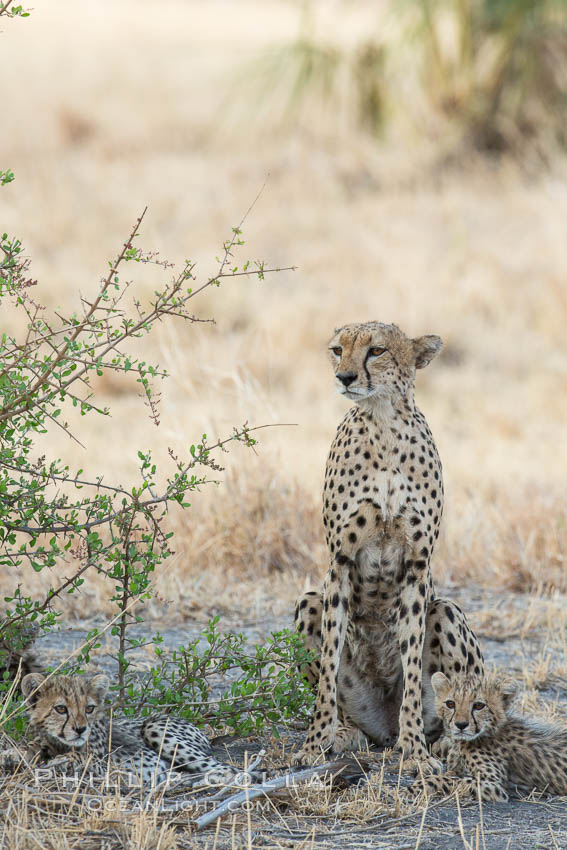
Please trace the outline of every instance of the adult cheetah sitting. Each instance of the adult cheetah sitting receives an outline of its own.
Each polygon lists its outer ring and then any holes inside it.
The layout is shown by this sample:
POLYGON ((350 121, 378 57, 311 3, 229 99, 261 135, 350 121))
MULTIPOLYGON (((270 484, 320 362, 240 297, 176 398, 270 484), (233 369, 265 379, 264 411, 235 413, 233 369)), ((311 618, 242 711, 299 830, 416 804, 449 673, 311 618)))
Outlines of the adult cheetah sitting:
MULTIPOLYGON (((499 680, 495 675, 488 677, 471 676, 452 682, 439 671, 432 676, 432 685, 435 693, 437 713, 443 722, 443 737, 435 745, 447 758, 447 773, 441 776, 429 776, 424 779, 425 791, 445 795, 455 790, 462 794, 477 795, 488 801, 507 801, 510 786, 528 792, 536 790, 567 796, 567 728, 515 714, 512 709, 516 688, 514 683, 499 680)), ((411 788, 414 793, 422 788, 419 781, 411 788)))
POLYGON ((360 743, 361 732, 383 747, 397 740, 408 767, 420 767, 426 773, 438 771, 442 765, 426 750, 426 737, 434 737, 440 725, 435 713, 430 675, 440 670, 451 676, 484 670, 480 647, 460 608, 450 601, 435 599, 429 564, 444 506, 441 464, 426 420, 414 404, 415 369, 426 367, 443 346, 438 335, 409 339, 397 326, 371 322, 344 326, 334 333, 329 349, 338 391, 355 403, 339 425, 326 465, 323 519, 331 559, 322 594, 311 592, 298 599, 295 616, 296 628, 305 635, 307 646, 321 655, 306 673, 313 685, 318 687, 314 713, 304 746, 293 759, 298 763, 311 763, 327 748, 339 752, 360 743))
MULTIPOLYGON (((21 689, 28 702, 31 738, 26 755, 30 760, 37 757, 48 762, 58 756, 73 754, 85 770, 94 775, 106 775, 109 766, 118 768, 130 783, 155 785, 170 778, 180 778, 181 772, 202 775, 211 784, 231 782, 239 771, 231 766, 220 763, 213 756, 209 740, 200 730, 183 719, 162 715, 151 716, 143 720, 134 718, 110 719, 105 713, 105 699, 109 686, 109 678, 102 673, 91 677, 58 675, 47 679, 41 674, 31 673, 22 678, 21 689)), ((3 763, 12 764, 15 753, 4 754, 3 763)))

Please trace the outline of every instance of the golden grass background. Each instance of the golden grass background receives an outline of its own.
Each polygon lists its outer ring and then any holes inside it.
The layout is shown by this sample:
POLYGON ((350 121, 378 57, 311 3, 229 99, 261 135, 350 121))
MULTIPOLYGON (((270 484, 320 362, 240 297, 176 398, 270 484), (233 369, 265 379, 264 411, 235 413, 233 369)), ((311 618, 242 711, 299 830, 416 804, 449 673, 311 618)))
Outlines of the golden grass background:
MULTIPOLYGON (((15 170, 17 182, 0 193, 1 228, 22 238, 39 282, 34 297, 67 313, 79 308, 79 294, 90 295, 145 204, 149 205, 140 244, 178 263, 192 257, 203 280, 214 267, 214 257, 265 181, 267 186, 246 223, 241 258, 264 259, 271 265, 297 265, 299 270, 256 280, 231 281, 194 305, 199 316, 215 316, 216 325, 163 324, 142 351, 172 373, 163 384, 159 430, 148 420, 134 384, 111 376, 99 383, 100 400, 112 408, 110 420, 90 416, 75 426, 85 449, 52 432, 40 450, 115 481, 130 482, 136 473, 136 450, 151 448, 166 473, 169 447, 181 453, 205 431, 210 438, 226 436, 236 424, 298 423, 261 432, 257 455, 237 445, 222 457, 227 482, 194 495, 192 510, 172 517, 178 551, 157 587, 161 598, 175 600, 168 615, 240 609, 252 619, 267 611, 284 611, 303 586, 316 584, 326 565, 318 505, 326 453, 346 403, 335 394, 325 346, 334 326, 351 321, 394 321, 410 334, 439 333, 446 343, 443 355, 418 377, 416 396, 432 427, 445 468, 446 513, 433 567, 440 581, 565 588, 565 496, 567 393, 565 327, 567 320, 567 188, 564 161, 558 157, 537 173, 514 161, 459 160, 443 165, 448 140, 427 122, 410 121, 412 92, 398 104, 398 120, 382 142, 363 136, 348 119, 348 110, 307 103, 294 120, 281 121, 285 82, 260 99, 255 79, 268 55, 297 36, 301 5, 290 2, 168 0, 164 3, 50 0, 25 21, 3 22, 0 44, 7 85, 3 87, 2 167, 15 170)), ((320 33, 343 47, 358 43, 370 27, 393 26, 387 3, 315 3, 320 33)), ((66 612, 79 616, 110 610, 102 583, 91 579, 80 596, 65 601, 66 612)), ((163 274, 144 267, 137 278, 140 295, 148 298, 163 274)), ((12 573, 2 575, 3 590, 29 579, 12 573)), ((37 594, 56 579, 44 573, 34 579, 37 594)), ((15 328, 16 318, 7 310, 2 316, 2 329, 15 328)))

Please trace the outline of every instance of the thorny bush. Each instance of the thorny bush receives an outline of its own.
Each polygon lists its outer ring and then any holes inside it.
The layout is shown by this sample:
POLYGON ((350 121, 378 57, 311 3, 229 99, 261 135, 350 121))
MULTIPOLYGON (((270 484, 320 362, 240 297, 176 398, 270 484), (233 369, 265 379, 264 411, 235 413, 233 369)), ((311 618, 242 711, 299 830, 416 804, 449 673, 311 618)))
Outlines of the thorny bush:
MULTIPOLYGON (((26 329, 21 339, 3 332, 0 338, 0 567, 15 571, 14 589, 3 598, 6 606, 0 625, 0 662, 6 669, 0 688, 10 690, 7 656, 26 646, 32 636, 52 628, 58 621, 57 601, 62 594, 77 593, 94 571, 104 576, 117 614, 107 626, 118 639, 117 705, 127 711, 163 704, 194 719, 199 717, 241 729, 261 725, 264 718, 274 722, 299 713, 308 693, 300 684, 296 666, 306 654, 293 635, 274 634, 268 647, 247 656, 242 635, 219 635, 213 621, 206 631, 207 653, 199 655, 198 642, 177 649, 169 666, 157 634, 149 638, 156 646, 158 665, 140 682, 130 668, 128 653, 143 642, 129 634, 131 625, 142 620, 137 611, 152 595, 152 576, 172 554, 172 533, 166 525, 167 507, 174 503, 188 509, 190 494, 208 481, 210 472, 221 469, 214 457, 233 440, 250 447, 257 443, 247 422, 212 444, 204 434, 183 458, 170 451, 171 470, 160 478, 150 449, 138 451, 139 479, 128 486, 108 483, 102 476, 91 478, 57 458, 48 458, 40 453, 37 440, 57 427, 79 442, 81 433, 72 433, 66 418, 72 405, 84 416, 108 416, 109 410, 98 405, 91 379, 108 371, 129 373, 140 386, 151 420, 159 426, 159 397, 154 384, 168 375, 163 368, 134 356, 128 344, 151 334, 157 322, 180 319, 190 324, 206 321, 191 312, 196 296, 228 279, 278 272, 259 261, 235 265, 235 250, 243 245, 241 227, 247 214, 224 243, 215 275, 197 283, 194 263, 186 259, 180 272, 154 252, 145 252, 137 243, 144 209, 92 297, 80 297, 77 308, 49 313, 34 296, 37 282, 29 276, 30 263, 19 239, 4 233, 0 235, 0 304, 7 310, 24 312, 26 329), (69 575, 40 599, 23 593, 17 576, 23 569, 40 572, 63 563, 69 567, 69 575), (124 277, 126 266, 151 263, 171 278, 157 287, 148 305, 135 296, 133 282, 124 277), (230 694, 208 707, 209 678, 235 668, 241 669, 230 694)), ((70 669, 82 669, 101 634, 94 628, 70 669)), ((9 169, 0 172, 0 188, 11 192, 15 174, 9 169)), ((27 13, 9 3, 0 6, 0 16, 24 17, 27 13)), ((12 713, 4 706, 4 718, 12 713)))

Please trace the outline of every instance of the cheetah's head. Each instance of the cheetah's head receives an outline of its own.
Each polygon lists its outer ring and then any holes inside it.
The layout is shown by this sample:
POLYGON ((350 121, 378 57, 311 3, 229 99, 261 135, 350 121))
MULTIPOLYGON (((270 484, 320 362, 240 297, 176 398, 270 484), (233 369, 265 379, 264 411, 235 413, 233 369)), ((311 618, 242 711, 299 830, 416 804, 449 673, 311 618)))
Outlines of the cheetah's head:
POLYGON ((43 675, 32 673, 24 677, 21 684, 23 695, 28 701, 28 710, 31 728, 38 732, 56 751, 82 748, 88 739, 89 727, 103 710, 105 697, 109 686, 109 681, 107 675, 99 674, 91 678, 79 676, 56 676, 46 679, 43 675))
POLYGON ((376 322, 370 322, 363 324, 353 324, 337 329, 329 344, 329 351, 336 378, 336 385, 339 393, 359 403, 366 399, 386 400, 395 401, 408 396, 412 391, 415 378, 415 369, 426 367, 441 349, 442 341, 438 336, 429 335, 413 339, 408 337, 395 325, 389 325, 376 322))
POLYGON ((444 733, 454 740, 471 741, 497 729, 503 724, 516 693, 516 683, 491 677, 480 678, 475 676, 459 678, 452 682, 441 672, 435 672, 430 680, 434 691, 436 712, 443 722, 444 733))

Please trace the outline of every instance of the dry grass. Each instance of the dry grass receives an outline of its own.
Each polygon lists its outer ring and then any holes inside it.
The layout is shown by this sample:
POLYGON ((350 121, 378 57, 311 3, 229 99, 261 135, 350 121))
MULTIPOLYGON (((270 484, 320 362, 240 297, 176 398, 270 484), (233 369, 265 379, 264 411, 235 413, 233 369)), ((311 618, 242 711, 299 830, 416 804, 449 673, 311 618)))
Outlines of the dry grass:
POLYGON ((547 592, 567 590, 567 580, 565 568, 567 561, 567 530, 564 500, 558 495, 532 489, 529 493, 512 495, 508 492, 500 493, 492 499, 472 498, 460 506, 462 512, 452 524, 446 524, 437 555, 437 563, 443 564, 438 572, 446 582, 464 583, 468 580, 493 586, 502 586, 517 592, 540 590, 547 592))
MULTIPOLYGON (((417 398, 433 429, 444 464, 447 492, 443 537, 435 555, 436 576, 445 582, 484 581, 518 589, 537 586, 565 588, 565 502, 567 366, 564 343, 567 191, 562 160, 534 178, 515 164, 461 163, 457 169, 431 168, 431 156, 443 148, 399 125, 398 136, 380 144, 362 137, 330 111, 303 116, 295 125, 279 125, 277 101, 253 102, 240 74, 267 51, 290 42, 297 31, 299 9, 285 2, 240 2, 238 7, 168 0, 159 16, 139 15, 133 2, 95 5, 56 0, 26 21, 10 23, 2 37, 3 61, 20 83, 4 93, 3 113, 11 119, 11 133, 3 138, 3 159, 17 174, 17 183, 3 190, 0 201, 3 228, 23 237, 40 283, 36 297, 70 312, 79 292, 88 293, 141 207, 151 204, 142 243, 175 261, 191 255, 205 276, 221 243, 269 173, 268 187, 248 222, 243 256, 299 265, 299 270, 258 282, 234 283, 203 298, 198 312, 217 317, 216 326, 163 326, 144 350, 172 373, 163 388, 161 429, 153 428, 132 385, 111 375, 100 383, 101 402, 111 405, 112 419, 80 422, 84 450, 53 432, 40 448, 92 473, 126 482, 135 476, 137 448, 150 447, 166 471, 168 446, 181 453, 203 433, 226 436, 234 424, 292 422, 298 425, 261 432, 258 459, 238 447, 225 457, 229 485, 195 495, 193 510, 175 521, 178 554, 159 591, 176 599, 182 613, 196 600, 206 607, 214 593, 231 605, 247 606, 250 593, 262 606, 270 596, 286 606, 305 581, 315 583, 326 566, 318 512, 325 455, 346 405, 334 393, 324 348, 331 329, 343 321, 375 318, 396 322, 409 333, 440 332, 446 343, 444 354, 418 379, 417 398)), ((332 18, 320 15, 317 30, 326 41, 357 45, 376 16, 391 28, 387 4, 336 4, 332 18)), ((69 616, 107 610, 104 588, 93 578, 77 604, 71 596, 64 604, 69 616)), ((153 291, 152 269, 143 269, 138 283, 143 297, 153 291)), ((38 595, 55 576, 32 577, 38 595)), ((27 576, 3 575, 4 588, 27 576)), ((9 329, 15 318, 7 313, 2 324, 9 329)))
MULTIPOLYGON (((348 848, 372 847, 407 848, 431 847, 452 835, 452 847, 477 848, 492 835, 519 829, 519 822, 503 831, 501 812, 473 801, 440 801, 407 795, 408 778, 400 772, 397 758, 389 750, 381 754, 363 751, 355 755, 365 781, 349 787, 316 777, 300 789, 288 789, 237 811, 200 833, 195 830, 195 819, 217 805, 206 801, 206 790, 169 790, 150 797, 137 791, 111 790, 95 781, 80 787, 65 777, 38 775, 28 768, 0 781, 0 810, 4 818, 0 836, 2 846, 23 850, 37 845, 52 850, 70 850, 80 845, 88 850, 119 847, 131 850, 232 850, 257 846, 275 848, 293 847, 348 848)), ((271 776, 277 770, 286 770, 295 740, 282 739, 263 742, 267 749, 266 764, 271 776)), ((550 719, 557 717, 556 712, 536 703, 529 694, 523 696, 523 709, 550 719)), ((540 805, 537 795, 530 798, 532 811, 528 815, 534 841, 537 833, 531 821, 540 805)), ((548 818, 552 818, 553 808, 550 804, 548 818)))
MULTIPOLYGON (((124 484, 136 475, 136 449, 150 447, 166 472, 169 446, 180 454, 205 431, 211 437, 227 435, 236 423, 298 423, 261 432, 257 456, 237 445, 223 458, 224 482, 195 494, 190 512, 170 514, 177 552, 157 581, 157 597, 148 613, 174 620, 222 614, 237 623, 288 612, 297 593, 318 583, 327 562, 318 508, 326 451, 346 405, 334 393, 324 346, 333 327, 348 320, 393 320, 409 333, 439 332, 446 344, 443 356, 418 378, 417 397, 437 439, 446 474, 446 513, 433 567, 440 581, 545 591, 530 601, 483 608, 471 617, 485 637, 544 637, 535 652, 528 643, 515 663, 525 683, 524 707, 548 715, 562 715, 563 708, 539 700, 534 687, 567 682, 564 603, 556 591, 567 591, 565 502, 567 367, 565 348, 567 187, 564 162, 557 158, 545 173, 529 174, 515 163, 462 162, 449 169, 437 165, 446 143, 403 121, 382 145, 357 135, 343 117, 327 110, 305 111, 295 125, 279 123, 281 101, 252 101, 240 74, 270 49, 285 45, 297 32, 299 8, 282 0, 240 0, 239 5, 168 0, 157 10, 126 0, 119 4, 53 0, 27 20, 3 25, 2 62, 16 84, 4 87, 2 109, 11 132, 3 135, 2 164, 16 171, 17 182, 0 193, 2 228, 23 238, 39 282, 37 298, 70 313, 80 293, 89 293, 141 208, 151 205, 142 243, 174 261, 194 257, 205 276, 221 243, 269 174, 267 188, 247 224, 244 256, 300 266, 297 273, 231 285, 202 298, 199 313, 217 317, 215 327, 162 326, 144 352, 167 368, 172 377, 163 386, 161 427, 153 428, 132 385, 111 375, 100 382, 101 402, 111 405, 112 419, 80 421, 84 451, 58 433, 51 434, 40 450, 124 484)), ((88 811, 82 804, 53 807, 13 781, 0 791, 6 817, 2 842, 11 848, 167 848, 252 846, 254 823, 242 816, 196 844, 186 816, 88 811)), ((332 847, 334 831, 381 818, 407 817, 381 790, 379 770, 368 786, 336 796, 323 786, 277 806, 272 820, 307 832, 325 832, 332 847)), ((356 45, 377 19, 388 33, 387 3, 334 4, 322 30, 329 41, 356 45)), ((105 583, 93 577, 79 594, 61 602, 67 619, 111 613, 105 583)), ((53 573, 30 576, 13 572, 0 575, 3 592, 19 582, 39 596, 57 579, 53 573)), ((138 282, 143 298, 153 292, 152 270, 144 269, 138 282)), ((419 820, 413 822, 409 845, 420 845, 419 820)), ((262 846, 290 846, 281 835, 262 846)), ((14 315, 4 314, 3 328, 16 327, 14 315)), ((73 566, 67 562, 53 572, 67 576, 73 566)), ((311 847, 310 837, 290 843, 311 847)))

